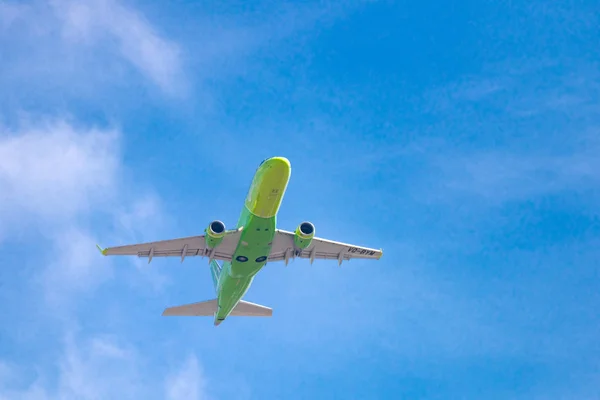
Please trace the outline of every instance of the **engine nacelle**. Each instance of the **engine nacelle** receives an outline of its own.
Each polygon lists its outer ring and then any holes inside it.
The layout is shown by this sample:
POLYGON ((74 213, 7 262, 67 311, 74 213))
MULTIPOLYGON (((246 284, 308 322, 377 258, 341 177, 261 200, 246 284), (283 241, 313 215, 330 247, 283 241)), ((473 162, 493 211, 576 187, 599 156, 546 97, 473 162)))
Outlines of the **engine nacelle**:
POLYGON ((299 224, 299 225, 295 231, 294 240, 294 244, 297 249, 305 249, 310 245, 313 238, 315 234, 315 228, 313 224, 306 221, 299 224))
POLYGON ((222 241, 226 233, 225 224, 218 220, 216 220, 211 222, 205 231, 206 235, 205 239, 207 248, 211 249, 217 247, 222 241))

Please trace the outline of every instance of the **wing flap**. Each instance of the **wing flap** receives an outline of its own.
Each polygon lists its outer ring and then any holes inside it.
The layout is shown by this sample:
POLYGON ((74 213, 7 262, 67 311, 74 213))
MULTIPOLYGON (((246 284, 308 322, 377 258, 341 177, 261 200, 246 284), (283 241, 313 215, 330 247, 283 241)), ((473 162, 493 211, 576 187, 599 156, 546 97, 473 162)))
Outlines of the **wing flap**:
POLYGON ((279 261, 284 260, 288 257, 291 258, 298 257, 311 259, 338 260, 338 263, 355 258, 366 259, 380 259, 383 253, 381 249, 376 249, 344 243, 321 238, 315 237, 308 248, 296 251, 294 244, 294 233, 282 230, 277 230, 273 243, 271 253, 268 259, 270 261, 279 261))
POLYGON ((192 256, 210 256, 214 259, 225 261, 231 261, 234 252, 239 240, 241 230, 236 230, 228 231, 223 240, 214 250, 212 255, 206 245, 205 236, 203 235, 158 241, 111 247, 103 249, 98 247, 103 255, 131 255, 148 258, 159 257, 181 257, 182 261, 185 257, 192 256))

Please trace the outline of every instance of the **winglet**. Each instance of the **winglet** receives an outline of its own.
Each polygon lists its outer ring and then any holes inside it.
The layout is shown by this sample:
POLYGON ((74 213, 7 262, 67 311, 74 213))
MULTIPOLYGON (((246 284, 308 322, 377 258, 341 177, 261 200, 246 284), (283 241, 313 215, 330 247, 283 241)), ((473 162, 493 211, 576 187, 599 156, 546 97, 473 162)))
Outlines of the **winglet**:
POLYGON ((102 249, 97 243, 96 246, 100 252, 103 256, 106 256, 106 253, 107 249, 102 249))

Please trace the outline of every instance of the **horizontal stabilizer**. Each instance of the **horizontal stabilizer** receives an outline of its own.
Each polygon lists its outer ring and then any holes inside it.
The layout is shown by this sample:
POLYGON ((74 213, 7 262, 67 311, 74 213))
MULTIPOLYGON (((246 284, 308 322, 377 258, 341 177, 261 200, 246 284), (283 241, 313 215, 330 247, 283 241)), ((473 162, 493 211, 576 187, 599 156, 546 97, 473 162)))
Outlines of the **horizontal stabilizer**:
POLYGON ((272 316, 272 309, 268 307, 246 301, 240 300, 234 308, 230 314, 230 316, 249 316, 268 317, 272 316))
POLYGON ((217 299, 211 300, 172 307, 166 308, 162 315, 165 316, 213 316, 217 309, 217 299))
MULTIPOLYGON (((162 315, 165 316, 213 316, 217 309, 217 299, 211 300, 184 305, 166 308, 162 315)), ((232 316, 247 316, 268 317, 272 316, 272 309, 267 307, 246 301, 240 300, 239 302, 229 315, 232 316)))

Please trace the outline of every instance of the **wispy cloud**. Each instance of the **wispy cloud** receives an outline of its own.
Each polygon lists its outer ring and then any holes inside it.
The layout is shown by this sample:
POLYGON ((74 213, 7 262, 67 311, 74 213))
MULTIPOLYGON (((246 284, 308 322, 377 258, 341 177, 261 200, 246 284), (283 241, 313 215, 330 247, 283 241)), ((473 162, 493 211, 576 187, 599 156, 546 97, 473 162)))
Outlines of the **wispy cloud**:
POLYGON ((179 45, 161 36, 152 25, 137 12, 118 1, 110 0, 95 0, 84 2, 68 0, 56 0, 52 2, 59 18, 63 23, 63 32, 69 40, 87 45, 94 45, 103 40, 116 40, 120 54, 142 73, 165 91, 172 94, 182 90, 183 76, 179 45))
POLYGON ((0 28, 4 29, 10 26, 14 20, 20 16, 24 11, 23 6, 17 3, 2 2, 0 5, 0 28))
MULTIPOLYGON (((13 242, 43 240, 43 245, 37 247, 36 256, 48 263, 37 278, 46 292, 48 300, 59 301, 63 297, 92 290, 112 275, 110 265, 98 268, 101 258, 95 247, 97 238, 88 225, 100 214, 114 222, 112 233, 117 240, 141 240, 156 227, 164 226, 165 218, 161 210, 160 199, 150 192, 136 193, 123 177, 126 170, 120 157, 120 134, 119 130, 77 126, 63 119, 54 119, 34 122, 30 121, 15 129, 4 129, 0 136, 0 184, 3 189, 0 199, 1 228, 5 239, 13 242)), ((157 285, 163 280, 153 272, 146 277, 157 285)))
POLYGON ((453 199, 455 194, 473 195, 495 204, 513 200, 520 200, 563 191, 583 191, 596 187, 600 176, 600 166, 597 155, 600 151, 600 143, 598 139, 600 76, 584 64, 568 67, 540 61, 527 63, 519 67, 496 68, 484 76, 466 78, 462 81, 427 93, 426 110, 436 117, 437 122, 427 130, 424 138, 417 138, 410 146, 430 161, 439 179, 435 187, 435 195, 446 200, 453 199), (445 138, 437 132, 444 132, 445 138))
POLYGON ((0 31, 0 41, 3 47, 3 62, 0 66, 3 78, 0 82, 8 88, 14 87, 10 82, 21 82, 21 91, 29 92, 29 85, 35 84, 38 89, 52 87, 64 94, 75 93, 80 96, 86 93, 91 97, 103 86, 111 87, 124 81, 135 79, 140 75, 150 81, 166 94, 173 95, 183 94, 186 86, 186 78, 179 44, 167 38, 165 33, 160 32, 137 11, 115 0, 95 0, 83 3, 69 0, 54 0, 48 3, 36 0, 24 3, 4 3, 0 9, 0 21, 4 29, 0 31), (129 69, 141 74, 130 73, 129 69))
POLYGON ((598 156, 600 149, 596 140, 590 140, 578 149, 564 154, 540 154, 536 151, 528 152, 485 151, 463 154, 455 154, 450 158, 439 157, 435 162, 442 172, 440 176, 444 182, 444 186, 451 191, 474 195, 491 203, 500 203, 513 200, 522 200, 543 195, 564 192, 564 191, 581 192, 597 186, 600 180, 600 162, 598 156))
POLYGON ((153 369, 132 345, 110 336, 102 335, 84 336, 69 332, 63 337, 61 351, 56 359, 51 361, 58 366, 56 384, 51 384, 54 380, 52 376, 43 370, 31 371, 15 365, 0 364, 0 399, 5 400, 21 399, 38 400, 54 399, 63 400, 84 400, 117 398, 121 399, 162 398, 159 394, 163 386, 167 388, 167 398, 174 400, 182 399, 199 400, 206 399, 206 393, 202 383, 204 379, 197 360, 191 355, 181 370, 172 371, 170 377, 165 380, 155 380, 146 372, 153 369), (23 379, 24 376, 31 375, 32 371, 35 379, 23 379), (31 381, 27 384, 18 384, 22 381, 31 381))
POLYGON ((116 191, 120 134, 114 129, 102 130, 94 128, 78 128, 64 120, 48 120, 39 122, 25 122, 16 130, 0 127, 0 183, 3 189, 0 199, 0 216, 3 226, 15 226, 15 217, 22 223, 27 222, 28 218, 57 221, 66 220, 70 223, 72 218, 89 211, 96 206, 110 200, 116 191))
MULTIPOLYGON (((110 232, 116 240, 144 240, 145 235, 164 225, 166 218, 161 209, 160 197, 147 192, 138 193, 124 177, 126 173, 119 151, 121 134, 118 130, 84 127, 61 118, 34 122, 29 121, 14 129, 5 129, 0 136, 0 186, 6 189, 0 199, 0 206, 5 243, 18 248, 27 243, 37 243, 26 248, 34 249, 31 258, 38 264, 26 274, 30 282, 21 283, 22 292, 6 294, 8 302, 19 309, 19 313, 31 313, 35 309, 43 320, 61 321, 64 348, 58 360, 58 378, 56 386, 51 366, 35 371, 17 362, 0 361, 0 399, 51 399, 150 398, 165 387, 171 398, 204 398, 204 379, 197 360, 193 357, 162 386, 143 374, 144 362, 134 346, 111 338, 87 333, 77 336, 70 330, 79 311, 77 305, 82 296, 89 296, 113 275, 110 261, 100 256, 94 246, 97 232, 110 232), (108 224, 95 222, 99 216, 108 220, 108 224)), ((141 277, 159 287, 164 280, 158 272, 138 269, 135 282, 141 277)), ((48 343, 54 339, 49 331, 46 336, 48 343)), ((4 312, 11 313, 13 308, 7 305, 4 312)))
POLYGON ((75 225, 56 233, 51 240, 51 250, 55 256, 48 263, 46 267, 39 276, 40 282, 46 293, 46 299, 47 304, 61 309, 63 313, 69 314, 73 311, 68 302, 75 294, 91 293, 101 284, 114 275, 110 266, 100 266, 99 254, 95 249, 95 240, 88 231, 75 225))
POLYGON ((166 381, 165 398, 168 400, 182 400, 186 399, 193 400, 208 400, 205 387, 205 379, 201 370, 198 361, 195 356, 190 355, 179 370, 167 377, 166 381))

